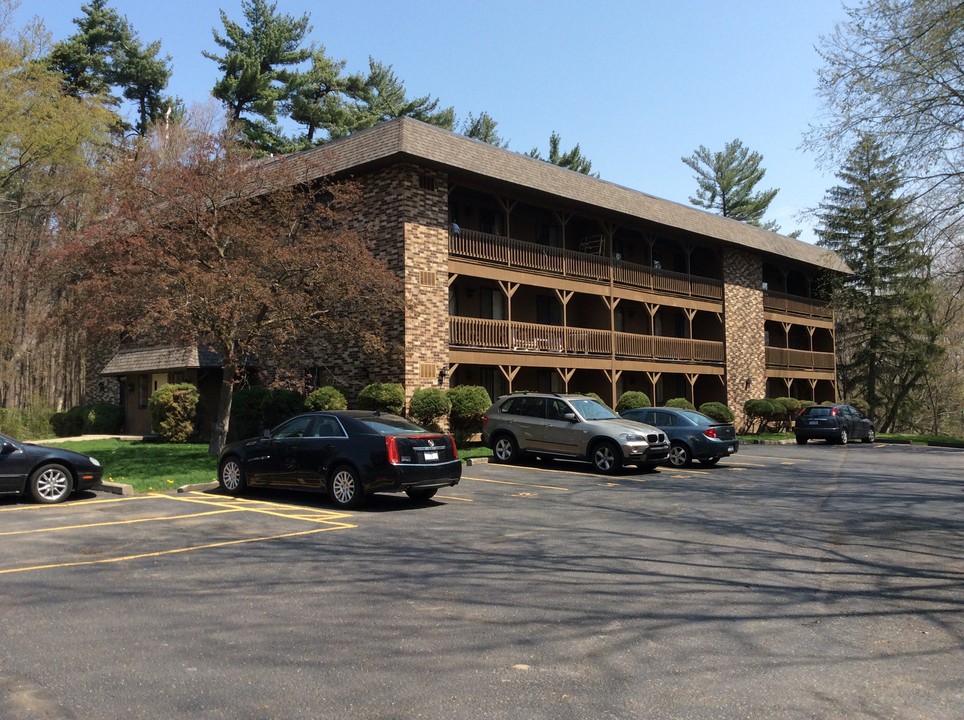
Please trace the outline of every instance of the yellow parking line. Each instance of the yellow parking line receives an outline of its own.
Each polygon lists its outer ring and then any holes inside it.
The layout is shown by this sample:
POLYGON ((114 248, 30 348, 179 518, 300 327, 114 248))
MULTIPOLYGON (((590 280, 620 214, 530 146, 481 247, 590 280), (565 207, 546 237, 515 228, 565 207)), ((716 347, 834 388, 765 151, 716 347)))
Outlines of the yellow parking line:
POLYGON ((483 478, 463 476, 463 479, 467 479, 480 482, 487 483, 509 485, 513 485, 543 489, 560 491, 561 492, 569 492, 569 489, 561 487, 518 482, 506 481, 483 478))
POLYGON ((192 518, 235 512, 240 512, 241 508, 229 508, 175 516, 159 516, 126 520, 70 525, 24 530, 0 532, 0 536, 11 536, 64 531, 100 527, 127 525, 150 522, 154 522, 192 518))
POLYGON ((351 528, 356 526, 334 524, 330 527, 318 528, 290 533, 227 541, 154 552, 123 556, 96 560, 68 562, 9 569, 0 569, 0 575, 24 572, 117 563, 126 561, 170 555, 221 547, 309 535, 334 530, 351 528))
POLYGON ((92 505, 150 499, 153 496, 147 495, 135 495, 122 497, 91 500, 80 500, 72 501, 61 504, 23 504, 0 508, 0 513, 4 512, 25 511, 53 511, 57 510, 61 511, 72 510, 91 506, 92 505))

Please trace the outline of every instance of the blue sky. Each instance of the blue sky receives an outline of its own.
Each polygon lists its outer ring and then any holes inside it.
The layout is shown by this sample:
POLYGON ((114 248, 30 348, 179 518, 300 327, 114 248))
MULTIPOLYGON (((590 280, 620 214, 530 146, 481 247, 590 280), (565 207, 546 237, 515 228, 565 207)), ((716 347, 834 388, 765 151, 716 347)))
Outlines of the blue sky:
MULTIPOLYGON (((486 110, 498 121, 500 134, 520 153, 537 146, 545 155, 551 131, 560 133, 564 151, 578 143, 602 179, 686 205, 697 186, 691 170, 680 161, 702 144, 716 152, 734 137, 761 154, 767 172, 759 189, 780 188, 766 218, 776 220, 785 232, 801 228, 804 240, 813 241, 812 223, 799 213, 818 204, 835 180, 832 172, 818 171, 813 156, 800 150, 803 133, 818 117, 816 69, 821 65, 815 47, 846 16, 840 0, 616 0, 606 1, 490 0, 473 4, 447 0, 359 0, 323 3, 304 0, 278 0, 278 11, 296 15, 309 12, 314 29, 310 40, 325 46, 332 57, 347 60, 347 71, 365 71, 369 55, 392 66, 411 97, 429 94, 454 107, 459 120, 486 110)), ((202 50, 219 51, 212 38, 212 28, 222 29, 219 8, 235 21, 243 21, 240 0, 114 0, 111 5, 128 18, 144 43, 159 39, 175 70, 168 90, 190 104, 206 102, 217 76, 216 64, 200 55, 202 50)), ((27 0, 15 18, 41 17, 55 42, 73 33, 83 0, 27 0)))

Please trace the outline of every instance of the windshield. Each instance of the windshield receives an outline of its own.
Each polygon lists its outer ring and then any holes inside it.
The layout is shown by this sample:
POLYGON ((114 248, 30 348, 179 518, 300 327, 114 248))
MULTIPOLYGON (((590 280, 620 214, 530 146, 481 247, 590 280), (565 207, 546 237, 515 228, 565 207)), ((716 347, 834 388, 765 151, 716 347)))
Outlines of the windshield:
POLYGON ((572 400, 571 403, 573 407, 580 416, 586 420, 599 420, 618 419, 619 416, 602 403, 593 399, 588 398, 584 399, 572 400))

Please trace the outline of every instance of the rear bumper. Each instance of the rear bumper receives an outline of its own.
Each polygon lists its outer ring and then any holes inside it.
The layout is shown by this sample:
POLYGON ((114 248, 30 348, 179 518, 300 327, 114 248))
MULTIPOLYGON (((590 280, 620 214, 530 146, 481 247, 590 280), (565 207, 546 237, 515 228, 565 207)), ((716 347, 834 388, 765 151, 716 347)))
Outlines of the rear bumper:
POLYGON ((453 486, 460 482, 462 470, 462 463, 459 459, 447 462, 431 464, 395 464, 390 469, 374 478, 365 485, 365 492, 401 492, 411 489, 429 489, 453 486))
POLYGON ((794 433, 798 438, 830 440, 839 438, 840 434, 840 428, 801 427, 803 428, 794 428, 794 433))

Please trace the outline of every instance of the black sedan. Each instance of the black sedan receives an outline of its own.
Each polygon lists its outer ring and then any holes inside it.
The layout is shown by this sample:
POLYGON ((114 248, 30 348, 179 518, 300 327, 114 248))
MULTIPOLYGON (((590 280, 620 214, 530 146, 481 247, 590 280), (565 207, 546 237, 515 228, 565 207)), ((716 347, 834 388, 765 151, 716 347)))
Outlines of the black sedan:
POLYGON ((720 422, 698 411, 668 407, 633 408, 620 414, 624 417, 653 425, 664 431, 671 443, 668 461, 673 467, 687 467, 695 459, 706 465, 716 464, 720 459, 738 452, 739 443, 734 426, 730 423, 720 422))
POLYGON ((67 499, 72 492, 89 489, 99 484, 104 471, 97 459, 73 451, 20 442, 8 436, 0 434, 0 495, 31 495, 37 502, 48 504, 61 502, 67 499))
POLYGON ((873 422, 852 406, 843 404, 817 405, 805 408, 796 418, 793 430, 798 444, 805 444, 811 439, 821 439, 831 443, 846 444, 851 440, 861 440, 867 444, 875 441, 875 430, 873 422))
POLYGON ((457 485, 461 477, 461 464, 452 435, 431 432, 398 416, 369 411, 308 412, 290 419, 259 437, 234 443, 224 448, 219 459, 219 483, 227 493, 238 494, 247 488, 266 487, 327 492, 332 502, 341 508, 355 508, 363 504, 367 496, 376 492, 405 492, 415 501, 426 501, 434 496, 438 488, 457 485))

